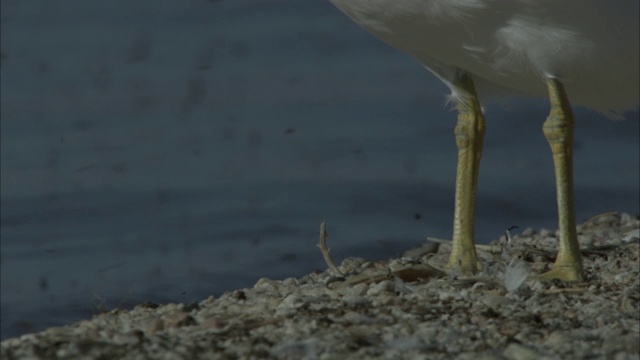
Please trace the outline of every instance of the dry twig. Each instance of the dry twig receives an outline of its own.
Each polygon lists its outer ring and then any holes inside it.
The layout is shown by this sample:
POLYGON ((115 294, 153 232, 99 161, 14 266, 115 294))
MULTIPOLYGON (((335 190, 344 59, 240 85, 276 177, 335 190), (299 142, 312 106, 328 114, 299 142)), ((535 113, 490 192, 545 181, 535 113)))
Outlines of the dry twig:
POLYGON ((325 222, 322 222, 320 226, 320 235, 319 244, 317 245, 320 249, 323 255, 325 261, 330 269, 335 273, 341 276, 345 275, 339 270, 330 257, 330 249, 326 245, 326 229, 325 222))

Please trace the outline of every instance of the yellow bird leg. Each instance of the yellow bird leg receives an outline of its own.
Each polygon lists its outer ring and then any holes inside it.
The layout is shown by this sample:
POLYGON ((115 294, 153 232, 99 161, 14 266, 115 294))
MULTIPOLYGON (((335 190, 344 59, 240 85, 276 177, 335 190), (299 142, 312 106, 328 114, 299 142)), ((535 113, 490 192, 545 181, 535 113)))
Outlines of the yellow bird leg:
POLYGON ((457 102, 458 118, 457 125, 455 129, 455 135, 458 152, 453 233, 452 250, 449 260, 446 266, 447 269, 458 270, 463 274, 474 274, 482 268, 478 261, 474 241, 474 222, 475 198, 485 127, 485 120, 477 96, 471 75, 461 72, 455 84, 460 94, 457 102))
POLYGON ((536 276, 537 279, 559 279, 565 281, 585 281, 576 229, 574 202, 572 154, 573 146, 574 119, 570 104, 562 84, 556 79, 549 78, 547 82, 551 107, 550 114, 543 126, 543 132, 550 146, 553 156, 556 183, 559 226, 559 251, 553 269, 546 273, 536 276))

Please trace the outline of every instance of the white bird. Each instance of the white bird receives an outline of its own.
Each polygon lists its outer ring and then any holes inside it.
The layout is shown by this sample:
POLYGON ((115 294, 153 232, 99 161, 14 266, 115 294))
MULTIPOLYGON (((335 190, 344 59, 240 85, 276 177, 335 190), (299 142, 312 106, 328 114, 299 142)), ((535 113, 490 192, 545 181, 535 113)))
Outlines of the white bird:
POLYGON ((640 94, 639 21, 640 1, 636 0, 329 0, 359 25, 388 44, 410 54, 448 86, 458 109, 458 122, 455 129, 458 157, 452 251, 447 267, 460 269, 463 273, 476 273, 481 267, 477 260, 474 242, 474 203, 485 124, 478 94, 483 100, 503 93, 535 97, 549 97, 551 105, 550 115, 543 125, 543 132, 552 150, 556 180, 559 221, 559 252, 552 270, 538 277, 544 279, 556 278, 568 281, 583 281, 584 277, 575 224, 572 158, 574 120, 570 103, 587 107, 612 117, 620 117, 621 112, 638 107, 640 94))

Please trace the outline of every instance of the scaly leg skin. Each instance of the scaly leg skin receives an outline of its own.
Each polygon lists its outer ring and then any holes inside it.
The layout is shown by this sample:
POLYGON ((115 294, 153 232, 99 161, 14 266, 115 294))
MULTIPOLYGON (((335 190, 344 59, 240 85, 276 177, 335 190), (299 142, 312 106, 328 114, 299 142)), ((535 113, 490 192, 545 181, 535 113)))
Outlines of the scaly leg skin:
POLYGON ((455 130, 455 135, 458 153, 453 234, 452 251, 446 269, 458 270, 465 275, 474 274, 480 270, 482 266, 478 263, 474 241, 474 221, 475 197, 482 149, 482 145, 485 128, 485 122, 472 79, 468 73, 460 73, 455 83, 460 95, 457 102, 458 120, 455 130))
POLYGON ((563 86, 557 79, 549 78, 547 82, 551 106, 550 114, 543 126, 543 132, 552 150, 556 181, 559 227, 559 251, 553 269, 549 272, 533 277, 542 280, 559 279, 565 281, 584 281, 584 276, 575 223, 572 159, 574 120, 571 108, 563 86))

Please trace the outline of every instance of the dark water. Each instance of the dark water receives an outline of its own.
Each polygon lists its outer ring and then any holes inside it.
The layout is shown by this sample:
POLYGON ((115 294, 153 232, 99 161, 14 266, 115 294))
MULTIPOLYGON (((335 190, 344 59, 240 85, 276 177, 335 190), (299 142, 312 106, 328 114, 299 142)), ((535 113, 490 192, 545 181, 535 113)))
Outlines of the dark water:
MULTIPOLYGON (((1 319, 2 339, 86 318, 104 309, 129 306, 141 302, 189 302, 254 284, 259 278, 299 276, 326 267, 316 246, 320 221, 328 221, 331 251, 337 263, 347 256, 386 258, 421 243, 426 236, 450 237, 455 169, 454 114, 443 106, 446 89, 410 59, 368 36, 325 1, 201 1, 167 2, 7 1, 1 2, 1 201, 1 319)), ((510 100, 487 108, 488 127, 478 197, 477 241, 485 242, 500 236, 508 226, 555 228, 554 182, 550 154, 540 129, 548 108, 544 101, 510 100)), ((578 220, 609 210, 638 213, 638 113, 627 113, 628 121, 613 122, 579 108, 575 156, 578 220)))

